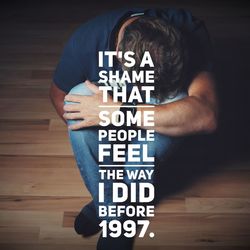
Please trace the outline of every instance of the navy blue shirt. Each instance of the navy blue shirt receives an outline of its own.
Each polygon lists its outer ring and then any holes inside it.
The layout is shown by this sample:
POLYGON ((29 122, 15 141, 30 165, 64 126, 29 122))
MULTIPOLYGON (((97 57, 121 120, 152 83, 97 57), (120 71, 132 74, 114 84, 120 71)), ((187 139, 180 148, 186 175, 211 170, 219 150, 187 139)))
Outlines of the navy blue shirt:
MULTIPOLYGON (((165 9, 147 9, 132 8, 128 9, 123 9, 112 11, 96 17, 81 25, 72 35, 66 44, 62 55, 54 73, 54 83, 62 90, 67 93, 76 85, 88 79, 92 81, 96 81, 99 79, 98 75, 101 68, 98 67, 98 51, 111 51, 115 50, 114 44, 115 42, 116 33, 123 22, 125 20, 132 15, 142 15, 162 18, 176 27, 181 30, 186 39, 190 57, 188 64, 189 64, 189 74, 186 81, 189 84, 193 76, 198 72, 202 70, 210 70, 211 66, 211 47, 208 33, 203 22, 193 17, 191 13, 185 10, 169 8, 165 9)), ((107 65, 104 60, 103 70, 112 70, 107 65)))

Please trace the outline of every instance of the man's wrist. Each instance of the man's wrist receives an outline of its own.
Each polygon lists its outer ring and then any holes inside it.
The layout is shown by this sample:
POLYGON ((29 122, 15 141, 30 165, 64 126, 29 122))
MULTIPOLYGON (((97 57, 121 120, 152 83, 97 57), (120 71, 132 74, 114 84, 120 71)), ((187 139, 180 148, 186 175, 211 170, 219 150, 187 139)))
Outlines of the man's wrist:
POLYGON ((125 119, 125 123, 126 125, 127 117, 128 112, 132 112, 131 113, 134 117, 137 111, 137 102, 133 102, 131 103, 122 103, 119 110, 123 113, 125 119))
POLYGON ((133 102, 134 103, 122 103, 120 107, 120 111, 124 113, 126 115, 127 112, 130 111, 134 117, 135 113, 136 115, 137 109, 137 103, 133 102))

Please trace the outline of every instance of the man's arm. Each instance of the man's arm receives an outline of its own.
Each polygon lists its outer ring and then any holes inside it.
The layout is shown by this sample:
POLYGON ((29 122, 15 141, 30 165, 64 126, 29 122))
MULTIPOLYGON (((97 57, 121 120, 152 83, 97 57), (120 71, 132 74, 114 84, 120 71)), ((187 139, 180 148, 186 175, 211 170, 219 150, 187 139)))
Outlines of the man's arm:
MULTIPOLYGON (((185 98, 178 101, 167 104, 160 105, 156 105, 154 109, 155 113, 155 128, 154 126, 155 131, 164 134, 172 136, 179 136, 192 134, 199 133, 210 133, 214 131, 217 127, 218 105, 215 88, 215 84, 213 78, 210 73, 204 71, 199 73, 192 81, 188 90, 188 96, 185 98)), ((145 108, 138 108, 138 110, 148 110, 145 108)))
POLYGON ((53 83, 52 82, 50 89, 50 97, 53 104, 58 114, 63 120, 65 122, 66 122, 64 118, 63 117, 64 112, 63 108, 64 104, 64 100, 66 93, 60 89, 53 83))
MULTIPOLYGON (((188 96, 181 100, 167 104, 157 105, 154 107, 155 113, 155 126, 154 128, 156 132, 172 136, 179 136, 197 133, 207 133, 212 132, 216 129, 217 123, 218 106, 213 77, 207 72, 200 72, 192 82, 188 90, 188 96)), ((103 105, 102 98, 102 92, 93 83, 92 85, 88 80, 87 87, 91 89, 94 94, 92 96, 70 95, 65 95, 65 100, 71 102, 75 102, 78 104, 67 104, 63 107, 65 112, 64 119, 82 119, 84 120, 70 126, 72 130, 93 126, 98 126, 100 121, 99 114, 103 109, 100 105, 103 105)), ((121 103, 116 103, 114 104, 111 97, 108 97, 108 103, 104 103, 109 106, 115 105, 113 109, 109 109, 110 113, 119 110, 121 103)), ((152 108, 141 107, 138 107, 138 111, 148 110, 152 110, 152 108)), ((141 127, 146 129, 148 127, 141 127)))

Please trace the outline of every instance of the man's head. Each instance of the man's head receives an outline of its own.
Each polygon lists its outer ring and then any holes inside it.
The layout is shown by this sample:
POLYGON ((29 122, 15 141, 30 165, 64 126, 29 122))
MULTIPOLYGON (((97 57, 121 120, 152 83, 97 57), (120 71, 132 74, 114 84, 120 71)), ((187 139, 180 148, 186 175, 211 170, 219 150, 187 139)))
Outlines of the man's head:
POLYGON ((118 50, 125 52, 126 51, 133 51, 135 54, 135 59, 136 63, 135 66, 125 70, 132 71, 147 70, 147 68, 140 68, 140 62, 145 51, 149 51, 154 64, 155 96, 161 100, 169 96, 176 94, 178 90, 182 87, 185 69, 186 69, 186 52, 184 44, 183 37, 178 29, 162 20, 162 19, 151 17, 140 17, 129 23, 122 31, 122 36, 120 32, 120 40, 118 37, 118 50))

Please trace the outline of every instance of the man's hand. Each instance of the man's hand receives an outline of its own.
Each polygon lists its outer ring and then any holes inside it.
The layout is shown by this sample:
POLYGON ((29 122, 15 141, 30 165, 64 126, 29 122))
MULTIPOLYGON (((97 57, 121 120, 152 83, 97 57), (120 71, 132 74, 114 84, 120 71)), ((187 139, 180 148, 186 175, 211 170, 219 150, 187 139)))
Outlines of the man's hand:
POLYGON ((103 103, 103 94, 96 85, 87 80, 85 83, 88 88, 94 93, 90 96, 76 95, 66 95, 64 100, 68 102, 74 102, 74 104, 64 104, 64 110, 65 112, 63 116, 65 120, 81 120, 76 123, 69 126, 69 129, 75 130, 88 127, 94 126, 98 126, 100 121, 99 114, 102 111, 109 108, 110 114, 115 111, 119 109, 119 103, 114 103, 111 97, 109 95, 107 102, 103 103), (115 107, 104 108, 103 105, 108 106, 113 106, 115 107))

